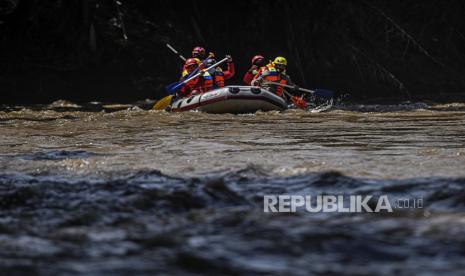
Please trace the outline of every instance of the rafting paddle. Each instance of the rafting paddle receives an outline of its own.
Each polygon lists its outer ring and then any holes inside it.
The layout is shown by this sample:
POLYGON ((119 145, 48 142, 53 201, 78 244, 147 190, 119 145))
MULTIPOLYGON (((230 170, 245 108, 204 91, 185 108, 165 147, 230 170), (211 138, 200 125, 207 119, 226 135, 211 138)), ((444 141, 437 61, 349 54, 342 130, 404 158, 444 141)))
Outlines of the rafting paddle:
MULTIPOLYGON (((317 97, 323 98, 326 99, 331 99, 333 96, 333 91, 323 89, 319 89, 311 90, 302 88, 298 88, 297 90, 302 92, 309 93, 317 97)), ((293 89, 295 88, 294 86, 283 84, 275 82, 268 81, 265 83, 267 83, 293 89)))
POLYGON ((294 96, 288 92, 284 90, 283 91, 291 100, 295 107, 302 109, 306 109, 308 106, 308 102, 306 101, 302 98, 295 96, 294 96))
POLYGON ((163 98, 156 102, 152 109, 155 110, 165 110, 171 102, 173 95, 170 95, 163 98))
POLYGON ((186 58, 175 49, 169 44, 167 42, 166 45, 171 51, 177 55, 185 62, 186 60, 186 58))

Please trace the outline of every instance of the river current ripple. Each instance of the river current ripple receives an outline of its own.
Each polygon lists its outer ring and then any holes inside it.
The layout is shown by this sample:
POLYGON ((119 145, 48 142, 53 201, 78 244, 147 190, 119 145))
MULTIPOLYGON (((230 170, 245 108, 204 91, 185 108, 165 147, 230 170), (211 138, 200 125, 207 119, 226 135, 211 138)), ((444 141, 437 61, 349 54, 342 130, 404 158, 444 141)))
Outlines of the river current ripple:
POLYGON ((212 115, 194 112, 172 114, 146 110, 148 103, 133 105, 76 104, 59 101, 49 105, 23 106, 1 106, 0 114, 0 272, 7 274, 71 275, 122 274, 152 275, 156 273, 193 275, 201 273, 241 275, 270 274, 282 275, 337 274, 371 275, 375 274, 444 273, 461 274, 465 269, 465 104, 441 104, 407 103, 395 105, 344 105, 319 113, 295 111, 260 113, 249 115, 212 115), (421 208, 395 208, 393 213, 311 213, 301 210, 295 213, 263 213, 263 195, 371 195, 376 199, 386 194, 393 203, 405 199, 421 199, 421 208))

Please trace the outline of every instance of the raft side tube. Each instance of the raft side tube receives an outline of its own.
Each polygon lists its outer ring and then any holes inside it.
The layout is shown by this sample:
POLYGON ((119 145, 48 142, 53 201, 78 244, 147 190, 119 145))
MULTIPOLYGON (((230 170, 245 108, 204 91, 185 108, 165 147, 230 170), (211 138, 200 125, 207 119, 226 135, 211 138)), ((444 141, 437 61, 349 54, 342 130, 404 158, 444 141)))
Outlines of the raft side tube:
POLYGON ((172 112, 179 112, 193 110, 197 110, 208 113, 214 113, 218 114, 225 113, 239 114, 248 113, 254 113, 258 111, 269 111, 276 110, 280 111, 287 108, 286 100, 262 88, 249 86, 227 86, 225 87, 210 91, 203 94, 177 100, 172 105, 172 112))

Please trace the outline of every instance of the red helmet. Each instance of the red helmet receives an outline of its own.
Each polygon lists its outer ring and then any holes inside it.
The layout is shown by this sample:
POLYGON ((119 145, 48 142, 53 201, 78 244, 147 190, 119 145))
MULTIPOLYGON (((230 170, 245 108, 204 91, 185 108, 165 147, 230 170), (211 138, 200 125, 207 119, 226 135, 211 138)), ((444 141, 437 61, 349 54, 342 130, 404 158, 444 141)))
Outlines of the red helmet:
POLYGON ((264 57, 260 55, 257 55, 253 57, 252 60, 252 64, 254 64, 258 61, 260 60, 264 60, 264 57))
POLYGON ((192 50, 192 54, 193 56, 197 55, 201 54, 200 55, 204 56, 206 52, 204 48, 202 47, 196 47, 192 50))
POLYGON ((198 65, 199 63, 199 59, 195 58, 190 58, 186 60, 185 65, 187 67, 194 65, 198 65))

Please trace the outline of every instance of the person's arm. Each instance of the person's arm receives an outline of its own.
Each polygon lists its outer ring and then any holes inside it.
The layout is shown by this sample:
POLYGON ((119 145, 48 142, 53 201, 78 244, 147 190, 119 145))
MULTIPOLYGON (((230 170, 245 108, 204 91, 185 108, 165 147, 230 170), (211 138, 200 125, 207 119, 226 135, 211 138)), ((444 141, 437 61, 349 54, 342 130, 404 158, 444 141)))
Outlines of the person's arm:
POLYGON ((260 86, 260 85, 263 81, 263 76, 261 74, 257 74, 253 79, 251 82, 251 85, 254 86, 260 86))
POLYGON ((232 78, 235 74, 235 70, 234 63, 232 62, 228 62, 227 65, 228 66, 227 71, 223 71, 224 79, 227 80, 232 78))
POLYGON ((251 85, 252 79, 253 81, 254 76, 251 72, 247 71, 244 75, 243 80, 245 84, 250 85, 251 85))
POLYGON ((298 92, 300 87, 294 83, 288 75, 284 75, 282 76, 286 78, 286 84, 290 86, 292 86, 294 87, 290 89, 294 92, 298 92))
POLYGON ((295 85, 291 79, 288 75, 285 75, 286 80, 286 84, 293 86, 295 85))
POLYGON ((252 66, 244 75, 243 80, 245 84, 250 85, 255 75, 254 72, 257 72, 258 67, 256 65, 252 65, 252 66))
POLYGON ((268 75, 269 71, 268 73, 267 69, 263 69, 263 67, 259 69, 257 73, 254 77, 251 83, 252 86, 260 86, 263 82, 263 80, 264 76, 268 75))
POLYGON ((186 71, 185 67, 183 67, 181 74, 180 80, 186 79, 185 78, 188 74, 187 69, 186 71))

